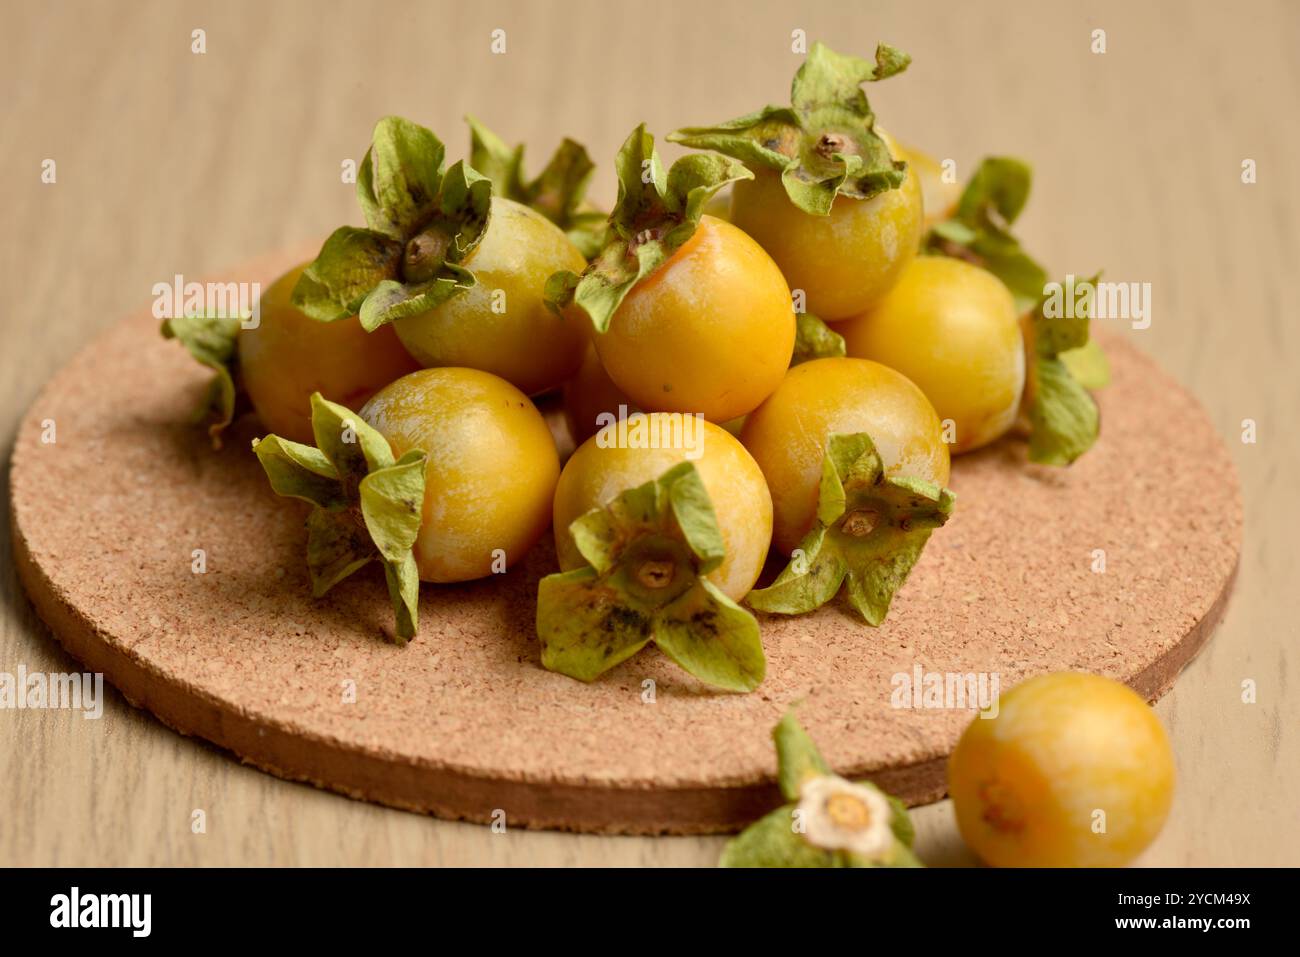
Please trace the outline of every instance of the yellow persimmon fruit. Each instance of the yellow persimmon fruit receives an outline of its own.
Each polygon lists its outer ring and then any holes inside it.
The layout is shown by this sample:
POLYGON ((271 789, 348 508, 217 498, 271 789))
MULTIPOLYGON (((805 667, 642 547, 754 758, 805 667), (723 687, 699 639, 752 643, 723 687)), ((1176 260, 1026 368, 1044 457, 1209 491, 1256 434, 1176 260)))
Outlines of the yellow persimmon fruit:
POLYGON ((512 566, 546 531, 559 470, 558 452, 544 418, 524 393, 500 377, 475 369, 449 367, 417 371, 396 381, 377 393, 361 410, 361 417, 388 441, 396 458, 415 448, 427 453, 422 521, 414 552, 422 581, 453 582, 475 579, 512 566))
POLYGON ((627 436, 660 436, 660 448, 642 447, 640 439, 621 440, 618 427, 605 428, 583 443, 566 463, 555 491, 553 514, 557 553, 561 568, 567 571, 585 564, 568 529, 574 520, 595 508, 602 507, 626 491, 658 478, 673 466, 686 461, 693 462, 712 503, 726 552, 723 562, 707 576, 727 597, 738 601, 750 590, 762 569, 772 534, 772 501, 761 470, 738 440, 715 424, 668 413, 631 415, 624 424, 627 436), (680 440, 665 441, 667 436, 682 436, 680 440))
POLYGON ((424 313, 396 320, 392 325, 409 352, 425 367, 456 366, 480 369, 502 377, 529 395, 559 386, 578 369, 589 338, 590 323, 570 309, 559 314, 546 307, 543 294, 547 278, 558 270, 582 270, 587 262, 561 229, 535 210, 507 198, 492 197, 489 226, 463 265, 474 273, 477 284, 424 313))
POLYGON ((775 263, 753 239, 726 221, 704 215, 691 237, 651 274, 636 283, 611 318, 608 329, 593 339, 602 365, 610 380, 640 408, 649 411, 701 413, 711 422, 722 422, 749 412, 777 387, 790 361, 795 339, 795 318, 788 287, 775 263))
POLYGON ((835 327, 845 340, 848 356, 874 360, 902 372, 923 390, 941 419, 953 422, 953 455, 984 446, 1004 434, 1016 420, 1025 383, 1025 348, 1013 297, 1005 285, 988 271, 960 260, 937 256, 920 256, 907 266, 896 285, 873 308, 835 327))
POLYGON ((999 697, 995 714, 974 717, 949 759, 948 784, 960 830, 967 844, 989 865, 1033 867, 1122 866, 1134 860, 1161 831, 1172 802, 1176 769, 1167 735, 1151 708, 1131 688, 1110 679, 1087 673, 1059 672, 1028 679, 999 697))
POLYGON ((746 419, 740 438, 764 474, 773 500, 774 546, 784 554, 792 553, 812 525, 817 506, 824 457, 831 434, 867 433, 876 447, 887 476, 910 476, 944 487, 948 484, 950 461, 939 418, 921 390, 901 373, 875 362, 853 358, 826 358, 803 363, 790 369, 780 387, 746 419))
POLYGON ((276 280, 261 297, 258 326, 239 330, 236 340, 243 386, 265 430, 301 443, 313 442, 310 395, 319 391, 326 399, 357 410, 378 390, 420 366, 403 347, 391 329, 382 328, 368 334, 354 317, 328 323, 313 320, 292 305, 289 298, 306 265, 293 269, 276 280))

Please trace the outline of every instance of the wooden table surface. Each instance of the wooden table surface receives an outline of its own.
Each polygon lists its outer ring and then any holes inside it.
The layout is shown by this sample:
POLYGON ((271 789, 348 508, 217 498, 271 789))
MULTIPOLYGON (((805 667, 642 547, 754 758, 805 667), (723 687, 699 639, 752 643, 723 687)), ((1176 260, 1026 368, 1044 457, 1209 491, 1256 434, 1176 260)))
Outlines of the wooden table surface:
MULTIPOLYGON (((192 279, 360 219, 340 164, 360 159, 377 116, 397 112, 431 126, 458 152, 467 139, 461 117, 471 112, 507 138, 528 141, 534 170, 563 134, 584 142, 599 162, 595 198, 612 199, 609 157, 639 120, 657 134, 783 100, 799 57, 790 52, 792 30, 867 56, 880 39, 912 52, 913 68, 870 92, 881 122, 901 138, 957 163, 962 178, 980 156, 997 151, 1032 158, 1039 178, 1021 233, 1053 270, 1152 284, 1153 323, 1128 333, 1199 396, 1238 464, 1248 522, 1238 585, 1223 628, 1156 709, 1173 737, 1180 783, 1170 821, 1141 864, 1224 865, 1300 863, 1300 674, 1292 672, 1300 609, 1297 561, 1300 386, 1300 302, 1287 277, 1300 261, 1300 182, 1285 164, 1300 154, 1295 95, 1300 88, 1300 4, 1247 0, 1237 3, 1005 3, 531 2, 527 3, 91 2, 3 3, 0 49, 0 281, 0 446, 7 460, 17 422, 46 379, 94 334, 150 299, 152 285, 180 273, 192 279), (1257 442, 1242 443, 1242 420, 1256 422, 1257 442), (1257 183, 1242 183, 1243 161, 1256 161, 1257 183), (206 31, 206 53, 192 53, 193 30, 206 31), (505 30, 506 53, 491 52, 494 29, 505 30), (1105 30, 1106 53, 1092 53, 1093 30, 1105 30), (41 182, 44 160, 55 160, 56 183, 41 182), (1257 687, 1255 702, 1242 702, 1244 681, 1257 687)), ((721 838, 616 838, 489 830, 371 806, 265 775, 204 744, 178 736, 110 692, 102 721, 58 711, 0 711, 0 864, 181 864, 712 865, 721 838), (207 833, 191 833, 193 810, 206 811, 207 833)), ((6 541, 0 556, 0 672, 78 670, 39 622, 15 582, 6 541)), ((945 802, 915 811, 921 857, 933 864, 970 863, 945 802)))

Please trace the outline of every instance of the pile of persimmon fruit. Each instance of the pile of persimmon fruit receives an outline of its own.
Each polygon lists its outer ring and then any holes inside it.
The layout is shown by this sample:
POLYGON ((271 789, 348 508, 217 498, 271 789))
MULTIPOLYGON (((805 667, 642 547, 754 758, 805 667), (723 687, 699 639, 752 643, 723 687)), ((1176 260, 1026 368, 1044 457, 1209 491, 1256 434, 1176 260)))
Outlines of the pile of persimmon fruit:
POLYGON ((340 226, 312 260, 279 277, 261 296, 257 318, 192 315, 166 320, 162 330, 216 372, 206 409, 214 443, 236 415, 250 408, 266 433, 252 445, 275 492, 309 502, 306 553, 316 595, 375 560, 382 565, 396 615, 392 636, 401 643, 417 635, 420 583, 459 583, 507 572, 552 528, 559 570, 540 581, 536 622, 544 667, 590 681, 651 643, 704 683, 743 692, 762 682, 766 668, 757 613, 803 615, 834 601, 863 625, 879 626, 932 532, 954 512, 949 460, 1016 431, 1034 462, 1068 466, 1096 440, 1099 416, 1089 393, 1105 360, 1088 337, 1087 321, 1046 320, 1042 306, 1046 274, 1010 231, 1029 194, 1030 167, 1009 157, 986 158, 961 186, 953 165, 901 144, 878 124, 862 87, 905 71, 911 58, 882 43, 871 61, 814 45, 793 80, 789 104, 668 135, 690 151, 666 168, 646 127, 633 129, 614 160, 618 200, 607 214, 585 199, 595 167, 582 146, 566 138, 539 176, 526 176, 523 153, 471 118, 468 156, 453 163, 434 132, 397 116, 378 121, 355 183, 365 226, 340 226))
MULTIPOLYGON (((595 167, 582 145, 566 138, 537 177, 525 175, 524 155, 471 117, 468 155, 452 163, 435 133, 399 116, 379 120, 355 182, 364 225, 338 227, 311 262, 298 265, 266 288, 253 322, 242 316, 187 315, 165 320, 162 331, 215 373, 202 413, 215 446, 235 418, 251 411, 261 425, 253 449, 275 493, 307 502, 305 539, 311 588, 317 597, 371 562, 381 565, 395 615, 391 638, 403 644, 417 635, 421 582, 445 585, 507 574, 552 530, 556 568, 537 585, 536 628, 544 668, 590 682, 651 644, 695 678, 722 691, 752 692, 767 673, 759 616, 800 616, 834 603, 851 627, 880 626, 929 538, 958 507, 948 486, 951 460, 1010 435, 1034 466, 1069 466, 1096 442, 1101 421, 1091 393, 1107 382, 1106 358, 1090 339, 1086 308, 1065 319, 1047 309, 1049 276, 1011 231, 1030 194, 1031 168, 1014 157, 990 156, 959 180, 954 163, 903 145, 877 124, 863 87, 904 72, 911 58, 883 43, 869 61, 815 44, 794 77, 789 104, 669 134, 685 155, 666 167, 644 125, 632 130, 613 161, 618 200, 607 213, 585 198, 595 167)), ((1146 845, 1164 820, 1173 781, 1167 742, 1139 698, 1110 681, 1058 674, 1026 683, 998 721, 975 720, 953 756, 950 785, 964 834, 991 863, 1122 862, 1146 845), (1066 800, 1047 799, 1051 779, 1091 808, 1054 761, 1100 721, 1132 744, 1133 761, 1087 760, 1107 794, 1132 792, 1117 839, 1096 851, 1066 800), (1132 767, 1156 768, 1140 782, 1124 777, 1132 767)))

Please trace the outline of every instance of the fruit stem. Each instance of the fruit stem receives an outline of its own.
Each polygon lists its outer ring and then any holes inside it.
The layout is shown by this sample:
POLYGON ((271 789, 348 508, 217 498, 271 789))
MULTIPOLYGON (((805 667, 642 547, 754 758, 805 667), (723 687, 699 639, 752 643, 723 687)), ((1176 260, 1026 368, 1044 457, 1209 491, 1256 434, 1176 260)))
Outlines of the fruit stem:
POLYGON ((637 572, 637 578, 641 584, 650 589, 659 589, 667 586, 673 581, 675 566, 671 560, 662 560, 652 559, 642 563, 637 572))
POLYGON ((828 132, 821 135, 815 148, 817 153, 821 156, 828 159, 838 152, 843 152, 848 141, 842 134, 828 132))
POLYGON ((451 238, 446 232, 435 225, 423 231, 409 241, 406 247, 403 274, 408 282, 422 282, 432 277, 444 263, 451 244, 451 238))
POLYGON ((841 525, 842 532, 855 537, 863 537, 870 534, 877 526, 880 516, 878 512, 870 509, 859 509, 851 512, 846 515, 841 525))

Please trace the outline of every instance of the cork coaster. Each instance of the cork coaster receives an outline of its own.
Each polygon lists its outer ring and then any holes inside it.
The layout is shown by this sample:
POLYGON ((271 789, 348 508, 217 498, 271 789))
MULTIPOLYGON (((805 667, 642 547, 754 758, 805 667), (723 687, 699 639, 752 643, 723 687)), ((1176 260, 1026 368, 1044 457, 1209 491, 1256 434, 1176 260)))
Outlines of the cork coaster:
MULTIPOLYGON (((248 446, 257 423, 243 419, 219 453, 186 421, 209 379, 143 310, 100 335, 46 386, 19 429, 12 464, 14 550, 19 575, 40 615, 72 654, 170 727, 214 742, 268 772, 361 798, 443 817, 535 827, 614 833, 702 833, 737 829, 778 803, 769 730, 791 703, 838 772, 871 778, 913 804, 936 800, 944 794, 944 760, 973 713, 967 708, 897 707, 898 675, 995 673, 1003 690, 1030 674, 1063 669, 1089 670, 1123 680, 1151 700, 1167 690, 1222 616, 1241 551, 1242 509, 1233 463, 1206 415, 1188 393, 1124 340, 1100 333, 1113 365, 1114 383, 1100 395, 1104 435, 1095 449, 1066 471, 1026 464, 1024 442, 1008 439, 954 463, 957 514, 932 540, 882 628, 867 629, 834 606, 797 619, 762 619, 769 677, 748 695, 713 692, 649 649, 589 686, 541 669, 533 625, 536 582, 555 567, 549 537, 509 574, 463 586, 423 586, 420 637, 403 649, 384 642, 380 629, 391 617, 380 571, 362 572, 320 600, 311 599, 303 561, 303 511, 271 493, 248 446), (207 572, 194 572, 194 549, 203 549, 207 572)), ((238 278, 269 283, 293 258, 275 255, 240 271, 238 278)))

